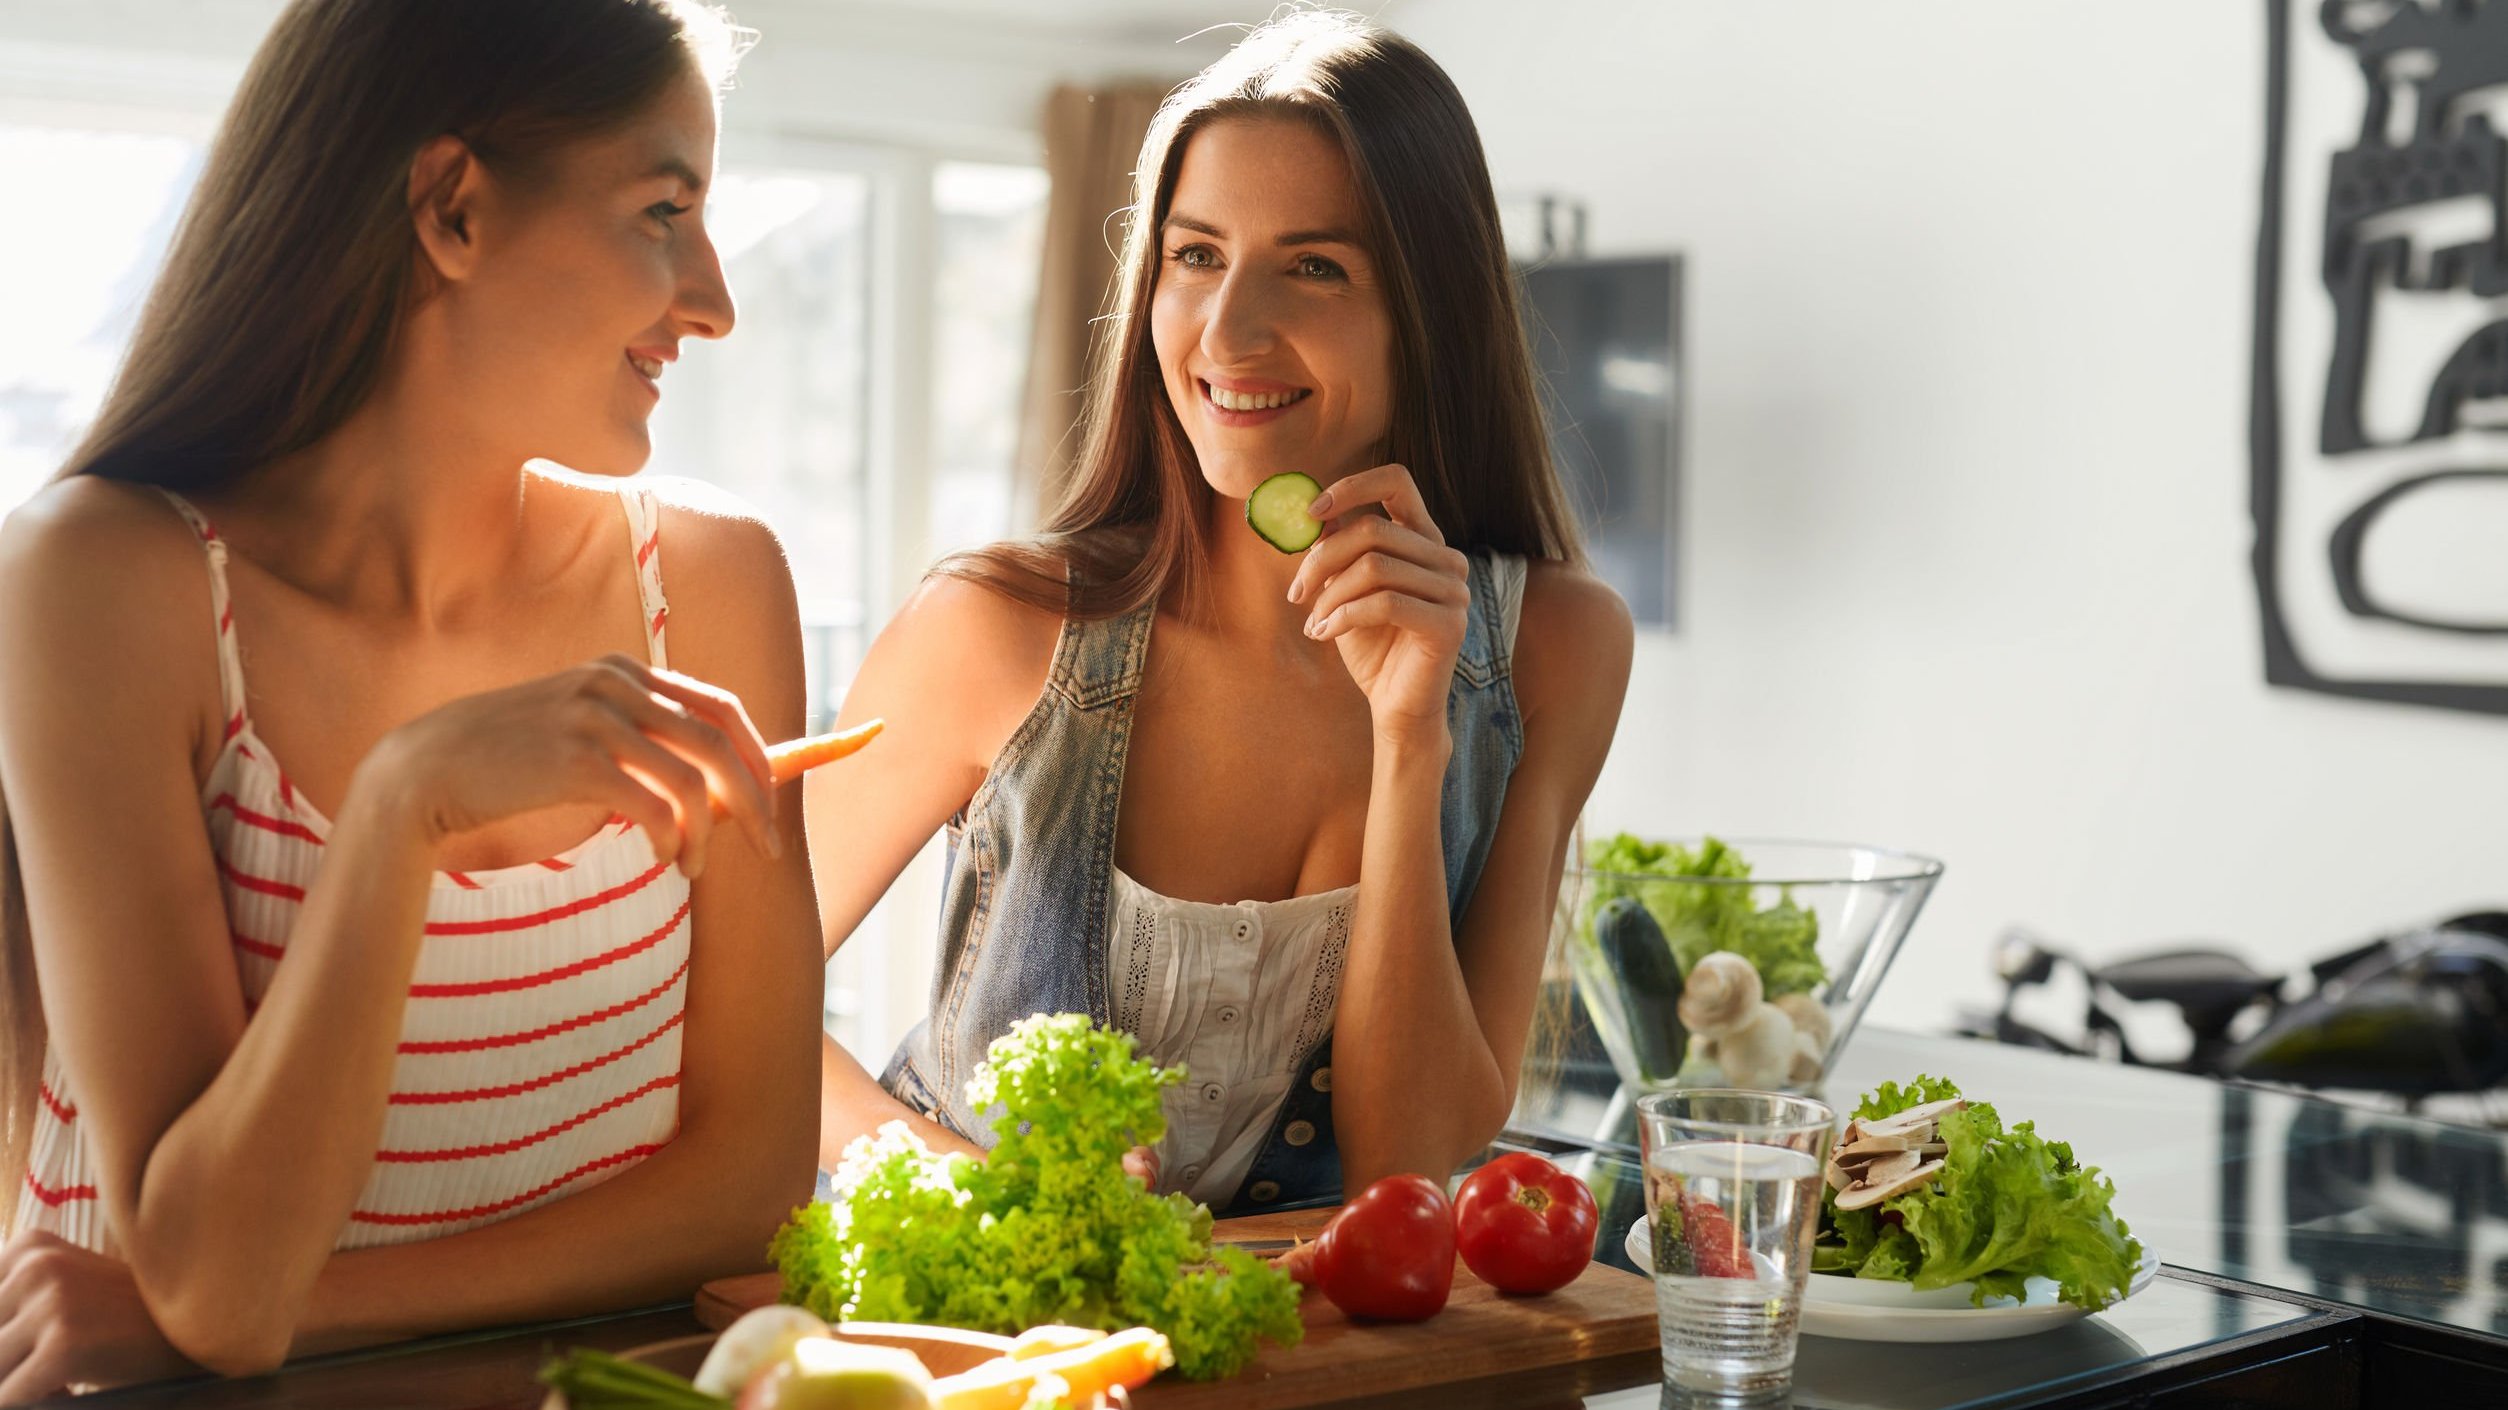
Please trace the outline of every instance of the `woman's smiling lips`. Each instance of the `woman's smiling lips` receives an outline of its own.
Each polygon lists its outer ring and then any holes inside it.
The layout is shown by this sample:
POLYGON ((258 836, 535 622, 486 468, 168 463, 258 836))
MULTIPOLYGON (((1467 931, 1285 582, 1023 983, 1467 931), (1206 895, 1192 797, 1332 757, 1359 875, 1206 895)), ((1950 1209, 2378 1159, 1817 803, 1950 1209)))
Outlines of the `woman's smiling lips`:
POLYGON ((676 349, 650 347, 629 348, 625 354, 625 360, 650 396, 659 397, 658 380, 665 365, 676 359, 676 349))
POLYGON ((1213 421, 1224 427, 1247 427, 1260 425, 1285 415, 1310 395, 1309 389, 1258 379, 1229 379, 1223 382, 1196 378, 1204 413, 1213 421))

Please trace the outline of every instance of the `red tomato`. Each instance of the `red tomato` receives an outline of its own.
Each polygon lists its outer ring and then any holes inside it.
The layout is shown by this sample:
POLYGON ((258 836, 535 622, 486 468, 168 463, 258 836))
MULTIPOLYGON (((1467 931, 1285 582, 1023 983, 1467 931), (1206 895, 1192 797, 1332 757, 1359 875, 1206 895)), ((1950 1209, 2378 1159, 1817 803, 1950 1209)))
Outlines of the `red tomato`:
POLYGON ((1454 1200, 1459 1246, 1464 1263, 1480 1278, 1505 1292, 1535 1294, 1556 1290, 1574 1280, 1593 1258, 1598 1224, 1597 1204, 1586 1184, 1535 1153, 1515 1152, 1498 1157, 1467 1177, 1454 1200))
POLYGON ((1455 1227, 1451 1206, 1441 1188, 1419 1174, 1387 1176, 1371 1185, 1332 1219, 1315 1243, 1315 1281, 1334 1304, 1350 1316, 1402 1321, 1425 1320, 1445 1306, 1454 1277, 1455 1227))

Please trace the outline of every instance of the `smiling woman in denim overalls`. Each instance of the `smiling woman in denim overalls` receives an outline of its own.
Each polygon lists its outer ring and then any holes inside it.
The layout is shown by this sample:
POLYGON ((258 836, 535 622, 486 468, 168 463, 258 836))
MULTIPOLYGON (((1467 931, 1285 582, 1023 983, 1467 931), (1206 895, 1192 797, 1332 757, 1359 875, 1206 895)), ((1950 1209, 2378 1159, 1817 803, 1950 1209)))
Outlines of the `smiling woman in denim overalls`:
POLYGON ((991 1041, 1032 1011, 1083 1011, 1137 1034, 1147 1055, 1192 1073, 1167 1095, 1168 1134, 1131 1163, 1149 1181, 1236 1213, 1331 1197, 1394 1171, 1444 1176, 1497 1135, 1511 1106, 1566 845, 1608 748, 1627 679, 1633 632, 1619 599, 1587 573, 1546 449, 1490 183, 1471 118, 1444 72, 1412 45, 1345 17, 1306 12, 1259 29, 1164 105, 1143 150, 1117 315, 1105 325, 1084 455, 1045 535, 947 561, 881 635, 846 702, 846 720, 886 716, 890 736, 812 809, 824 921, 841 941, 937 827, 948 826, 950 857, 931 1009, 878 1079, 830 1042, 823 1091, 822 1162, 879 1122, 905 1115, 934 1144, 972 1150, 990 1134, 962 1087, 991 1041), (1295 469, 1322 483, 1323 539, 1299 557, 1280 553, 1245 525, 1245 500, 1266 477, 1295 469))

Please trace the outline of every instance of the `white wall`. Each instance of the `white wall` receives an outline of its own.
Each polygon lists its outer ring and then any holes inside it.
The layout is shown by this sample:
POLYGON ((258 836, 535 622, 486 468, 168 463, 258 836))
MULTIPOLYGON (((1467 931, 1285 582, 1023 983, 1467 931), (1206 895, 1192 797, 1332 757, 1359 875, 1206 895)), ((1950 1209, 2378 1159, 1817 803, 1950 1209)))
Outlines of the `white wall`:
POLYGON ((2113 4, 1552 2, 1534 19, 1514 0, 1397 0, 1384 15, 1446 64, 1475 110, 1502 196, 1548 190, 1589 201, 1596 253, 1678 250, 1688 258, 1687 593, 1680 635, 1642 640, 1629 706, 1589 818, 1597 827, 1863 839, 1940 855, 1949 873, 1872 1012, 1883 1024, 1937 1026, 1957 1001, 1991 997, 1985 945, 2011 921, 2109 953, 2154 940, 2217 935, 2281 965, 2462 905, 2508 902, 2508 723, 2266 689, 2247 565, 2247 366, 2262 124, 2263 14, 2253 0, 2116 0, 2113 4))

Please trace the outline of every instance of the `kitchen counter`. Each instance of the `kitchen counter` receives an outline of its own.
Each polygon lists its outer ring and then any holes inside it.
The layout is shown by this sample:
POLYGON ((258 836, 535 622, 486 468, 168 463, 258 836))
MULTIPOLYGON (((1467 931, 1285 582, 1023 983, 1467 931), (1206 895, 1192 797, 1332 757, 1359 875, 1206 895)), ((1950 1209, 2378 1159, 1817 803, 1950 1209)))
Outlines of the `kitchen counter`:
MULTIPOLYGON (((1820 1410, 1945 1410, 1949 1408, 2261 1405, 2310 1407, 2508 1405, 2508 1134, 2452 1127, 2307 1097, 1952 1039, 1867 1030, 1850 1043, 1830 1090, 1845 1105, 1880 1081, 1930 1071, 2063 1141, 2116 1180, 2118 1210, 2167 1266, 2154 1286, 2121 1307, 2043 1335, 2005 1342, 1904 1347, 1804 1338, 1795 1403, 1820 1410)), ((295 1363, 273 1375, 234 1382, 191 1381, 115 1392, 78 1403, 97 1407, 537 1406, 536 1368, 555 1350, 580 1344, 619 1350, 699 1330, 685 1304, 580 1321, 502 1329, 295 1363)), ((1624 1104, 1599 1091, 1563 1099, 1523 1121, 1506 1144, 1546 1151, 1593 1184, 1605 1214, 1598 1257, 1627 1268, 1621 1237, 1643 1208, 1632 1122, 1624 1104)), ((1607 1377, 1509 1378, 1435 1403, 1643 1410, 1659 1398, 1652 1380, 1620 1368, 1607 1377)))

